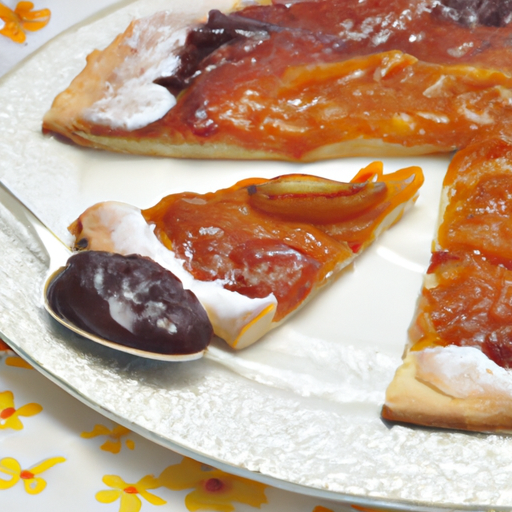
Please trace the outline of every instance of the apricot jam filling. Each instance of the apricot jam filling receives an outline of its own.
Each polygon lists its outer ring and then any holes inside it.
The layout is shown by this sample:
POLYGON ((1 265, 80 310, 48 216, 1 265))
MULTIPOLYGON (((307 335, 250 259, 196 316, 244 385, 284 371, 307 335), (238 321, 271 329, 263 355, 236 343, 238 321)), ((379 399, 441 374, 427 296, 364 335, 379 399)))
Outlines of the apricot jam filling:
MULTIPOLYGON (((421 169, 413 167, 382 176, 382 164, 376 163, 364 169, 348 184, 302 175, 292 175, 275 180, 253 179, 244 180, 229 188, 206 194, 184 193, 167 196, 155 206, 143 212, 146 222, 154 224, 157 237, 183 261, 186 269, 199 281, 220 281, 224 287, 252 298, 265 297, 272 293, 276 296, 278 303, 275 322, 298 307, 316 286, 320 285, 341 265, 352 260, 355 254, 375 238, 377 229, 396 207, 413 199, 423 180, 421 169), (306 222, 303 211, 308 208, 313 222, 306 222), (338 212, 344 209, 349 211, 345 218, 338 212), (262 195, 262 204, 254 199, 262 195), (312 181, 321 188, 312 187, 312 181), (326 208, 325 201, 333 206, 326 208), (355 201, 357 208, 351 209, 355 201), (367 194, 361 199, 361 192, 367 194)), ((398 220, 393 217, 388 223, 398 220)))
POLYGON ((510 244, 512 237, 512 146, 503 140, 495 139, 469 147, 458 153, 450 166, 445 181, 445 186, 449 185, 449 198, 438 233, 437 246, 433 252, 426 282, 419 305, 419 314, 411 330, 414 351, 430 345, 454 345, 478 347, 501 367, 512 368, 512 250, 510 244))

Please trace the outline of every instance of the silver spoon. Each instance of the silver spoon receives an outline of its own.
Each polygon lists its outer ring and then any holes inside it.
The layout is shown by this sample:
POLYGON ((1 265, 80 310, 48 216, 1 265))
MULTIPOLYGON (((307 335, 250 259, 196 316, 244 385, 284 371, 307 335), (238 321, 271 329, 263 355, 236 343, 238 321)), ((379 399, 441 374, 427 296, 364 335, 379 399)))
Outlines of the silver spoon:
POLYGON ((167 361, 186 361, 198 359, 204 356, 207 348, 189 354, 166 354, 129 347, 109 340, 86 331, 56 313, 48 299, 48 289, 50 285, 65 270, 67 262, 72 255, 70 248, 63 242, 20 200, 16 196, 4 182, 0 180, 0 203, 10 211, 41 243, 49 257, 49 265, 43 289, 43 303, 46 310, 54 319, 70 330, 97 343, 119 351, 146 358, 167 361))

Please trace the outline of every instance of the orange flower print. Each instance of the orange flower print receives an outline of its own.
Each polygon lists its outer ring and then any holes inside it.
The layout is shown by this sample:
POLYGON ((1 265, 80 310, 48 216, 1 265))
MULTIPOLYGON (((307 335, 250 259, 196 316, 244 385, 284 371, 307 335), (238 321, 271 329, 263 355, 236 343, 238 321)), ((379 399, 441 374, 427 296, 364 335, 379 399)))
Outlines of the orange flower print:
MULTIPOLYGON (((121 448, 121 438, 130 434, 130 430, 122 426, 118 425, 111 430, 103 425, 97 424, 91 432, 82 432, 80 437, 88 439, 100 436, 108 436, 109 438, 102 444, 100 448, 105 451, 108 451, 114 454, 120 453, 121 448)), ((127 439, 125 442, 126 446, 131 450, 133 450, 135 446, 134 440, 127 439)))
POLYGON ((333 512, 332 510, 322 506, 316 506, 313 511, 314 512, 333 512))
POLYGON ((139 496, 143 498, 148 502, 154 505, 163 505, 167 503, 166 501, 148 491, 148 489, 154 489, 160 487, 159 481, 154 476, 150 475, 145 476, 135 484, 127 483, 120 477, 115 475, 105 475, 102 480, 107 485, 112 489, 100 491, 96 494, 96 499, 101 503, 108 504, 120 499, 120 505, 119 512, 139 512, 142 506, 142 502, 139 496))
POLYGON ((25 491, 30 494, 37 494, 43 491, 47 485, 45 480, 38 476, 45 471, 57 464, 65 461, 66 459, 62 457, 54 457, 46 460, 28 469, 22 469, 21 465, 15 459, 7 457, 0 460, 0 476, 2 473, 11 477, 8 481, 0 477, 0 490, 8 489, 14 486, 22 479, 24 483, 25 491))
POLYGON ((19 368, 29 369, 33 370, 34 369, 30 364, 20 357, 16 355, 12 356, 10 356, 5 359, 5 364, 8 366, 19 368))
POLYGON ((189 511, 206 510, 215 510, 221 512, 230 512, 234 510, 233 502, 239 502, 258 508, 267 501, 265 494, 266 485, 236 476, 228 474, 200 463, 188 458, 184 458, 181 463, 167 467, 159 477, 161 485, 169 489, 178 491, 193 488, 193 491, 185 497, 185 506, 189 511))
POLYGON ((5 429, 9 428, 15 430, 19 430, 23 429, 23 424, 19 418, 23 416, 27 417, 35 415, 42 411, 42 406, 36 403, 31 403, 24 405, 18 409, 15 408, 13 392, 9 391, 0 392, 0 429, 5 429))
POLYGON ((0 19, 3 23, 3 26, 0 22, 0 35, 6 36, 16 43, 23 43, 26 39, 25 31, 37 31, 45 27, 50 20, 51 14, 50 9, 43 9, 34 11, 34 3, 27 1, 20 1, 17 5, 14 11, 0 2, 0 19))
POLYGON ((9 366, 22 368, 33 369, 33 367, 16 354, 12 355, 14 352, 0 337, 0 358, 5 355, 5 365, 9 366))

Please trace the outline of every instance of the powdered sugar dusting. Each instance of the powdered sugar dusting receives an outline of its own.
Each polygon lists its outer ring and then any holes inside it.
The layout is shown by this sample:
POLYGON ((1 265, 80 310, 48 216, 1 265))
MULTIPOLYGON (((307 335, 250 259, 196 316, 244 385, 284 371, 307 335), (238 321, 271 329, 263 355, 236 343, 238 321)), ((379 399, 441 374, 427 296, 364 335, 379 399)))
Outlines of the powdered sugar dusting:
POLYGON ((131 131, 147 125, 163 117, 176 103, 176 99, 166 88, 153 83, 155 79, 172 74, 179 62, 177 54, 180 47, 184 44, 188 28, 197 21, 196 14, 160 12, 133 22, 132 34, 123 42, 123 46, 130 48, 129 56, 118 66, 108 82, 108 88, 103 98, 97 101, 85 111, 84 118, 93 123, 131 131))
POLYGON ((453 346, 429 348, 418 352, 410 352, 416 358, 418 365, 417 377, 433 384, 445 394, 458 398, 478 397, 493 394, 505 395, 512 398, 512 373, 496 364, 477 348, 473 347, 462 347, 451 345, 453 346))

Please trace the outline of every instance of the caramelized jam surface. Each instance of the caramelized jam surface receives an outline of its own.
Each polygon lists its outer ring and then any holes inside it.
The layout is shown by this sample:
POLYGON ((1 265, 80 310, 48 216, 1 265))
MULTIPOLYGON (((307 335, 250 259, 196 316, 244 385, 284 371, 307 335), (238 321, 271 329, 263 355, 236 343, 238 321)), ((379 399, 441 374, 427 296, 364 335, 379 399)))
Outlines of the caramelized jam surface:
POLYGON ((498 364, 507 368, 512 367, 512 250, 510 242, 512 238, 512 146, 501 140, 492 140, 469 148, 457 154, 449 168, 445 183, 451 186, 452 193, 438 233, 438 246, 432 256, 429 274, 435 280, 433 287, 427 286, 423 291, 419 309, 420 313, 411 330, 413 341, 418 342, 414 349, 420 349, 431 344, 445 345, 450 344, 480 347, 482 351, 498 364))
POLYGON ((461 253, 458 260, 440 266, 437 272, 438 284, 435 288, 424 291, 423 295, 428 305, 423 312, 428 314, 438 337, 437 344, 445 345, 452 344, 463 346, 476 346, 498 364, 507 368, 512 366, 512 271, 503 266, 494 264, 479 255, 468 252, 461 253))
POLYGON ((351 257, 352 252, 346 241, 332 239, 318 229, 298 224, 281 222, 251 209, 248 204, 249 195, 246 187, 242 184, 226 190, 203 195, 187 193, 168 196, 157 205, 143 213, 148 222, 155 223, 157 236, 174 251, 177 257, 186 261, 186 268, 197 280, 210 281, 221 280, 226 288, 252 298, 268 296, 273 291, 278 301, 277 320, 307 296, 316 281, 322 281, 328 272, 333 270, 337 263, 351 257))
POLYGON ((251 179, 243 181, 230 188, 207 194, 183 193, 168 196, 155 206, 142 212, 148 223, 155 223, 155 233, 165 245, 174 251, 177 257, 185 261, 185 268, 198 280, 209 281, 220 280, 224 287, 250 297, 264 297, 273 292, 278 302, 275 322, 301 304, 315 285, 321 284, 338 265, 348 259, 373 240, 375 230, 385 216, 398 205, 411 199, 423 181, 421 170, 417 168, 407 169, 382 177, 382 164, 376 163, 361 171, 352 181, 364 181, 375 177, 386 183, 386 193, 373 208, 343 222, 312 224, 281 218, 258 210, 250 206, 250 194, 254 186, 267 182, 261 179, 251 179))
MULTIPOLYGON (((383 138, 388 142, 406 146, 433 145, 444 151, 466 146, 477 136, 486 136, 502 128, 510 112, 512 53, 509 44, 512 28, 478 25, 469 28, 432 8, 432 1, 384 0, 322 0, 288 5, 252 6, 225 18, 231 22, 220 23, 214 33, 230 31, 233 37, 209 54, 211 41, 199 42, 193 38, 193 48, 183 51, 188 54, 199 53, 198 62, 185 72, 194 75, 193 80, 184 79, 187 86, 178 97, 178 103, 160 120, 131 134, 137 137, 150 137, 167 133, 180 134, 185 142, 192 136, 220 142, 230 142, 249 149, 263 149, 297 159, 327 144, 362 138, 383 138), (230 26, 233 16, 262 24, 247 30, 235 30, 230 26), (201 54, 201 43, 208 50, 201 54)), ((95 134, 116 134, 103 127, 96 127, 95 134)), ((247 21, 237 22, 246 28, 247 21)))

